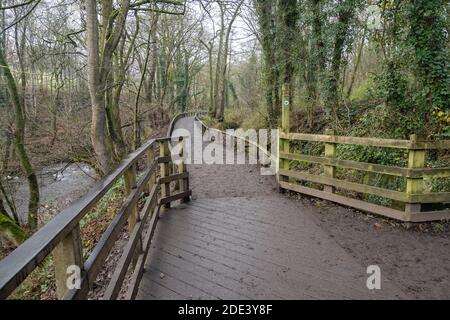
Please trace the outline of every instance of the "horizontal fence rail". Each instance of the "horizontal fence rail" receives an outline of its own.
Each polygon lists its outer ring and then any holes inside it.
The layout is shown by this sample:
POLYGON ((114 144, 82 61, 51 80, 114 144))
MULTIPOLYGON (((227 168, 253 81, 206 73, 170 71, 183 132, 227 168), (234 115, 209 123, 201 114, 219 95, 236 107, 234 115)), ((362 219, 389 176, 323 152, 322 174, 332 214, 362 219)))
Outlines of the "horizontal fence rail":
POLYGON ((421 141, 416 139, 412 140, 406 140, 388 139, 357 137, 341 136, 337 136, 329 134, 324 134, 322 135, 318 134, 290 133, 280 132, 280 138, 290 140, 294 140, 329 143, 358 145, 399 149, 420 150, 429 150, 450 149, 450 140, 428 141, 421 141))
POLYGON ((279 151, 280 165, 278 175, 279 184, 282 189, 286 189, 321 198, 356 208, 361 210, 378 214, 404 221, 414 222, 450 219, 450 209, 423 211, 423 204, 437 204, 450 203, 450 192, 429 192, 424 189, 424 179, 450 178, 450 167, 440 168, 425 168, 425 151, 430 150, 445 150, 450 149, 450 140, 434 141, 420 141, 414 134, 407 140, 350 137, 334 135, 334 131, 328 130, 323 135, 315 134, 292 133, 280 132, 279 137, 280 153, 279 151), (336 158, 336 148, 338 144, 343 144, 386 148, 405 149, 408 153, 408 167, 392 166, 341 159, 336 158), (406 178, 406 190, 399 191, 336 178, 336 168, 348 169, 370 173, 406 178), (396 209, 349 197, 343 194, 337 194, 336 189, 349 191, 386 198, 404 204, 404 210, 396 209), (291 143, 296 141, 324 143, 325 147, 325 156, 315 156, 290 152, 291 143), (321 166, 323 174, 321 175, 291 169, 289 165, 291 161, 303 163, 317 164, 321 166), (299 181, 307 182, 323 186, 323 190, 304 186, 297 183, 299 181))
MULTIPOLYGON (((90 290, 125 225, 127 225, 129 236, 102 299, 116 299, 121 291, 126 274, 131 266, 132 274, 125 298, 131 299, 135 297, 143 271, 145 261, 162 206, 169 207, 171 202, 179 200, 188 201, 191 194, 189 187, 189 176, 184 161, 174 164, 169 150, 173 139, 171 135, 177 120, 194 113, 183 113, 174 117, 169 126, 167 137, 149 140, 123 160, 114 171, 100 181, 86 195, 58 214, 22 244, 0 262, 0 299, 6 299, 49 254, 53 255, 55 270, 56 293, 59 299, 86 299, 90 290), (80 234, 80 222, 97 204, 121 177, 125 182, 125 200, 85 261, 82 254, 83 246, 80 234), (80 287, 71 289, 67 287, 68 271, 71 266, 79 267, 81 272, 80 287), (146 168, 139 176, 137 172, 138 162, 146 157, 146 168), (137 205, 141 199, 143 206, 137 205), (159 147, 159 156, 155 155, 159 147)), ((176 137, 176 142, 181 144, 180 158, 183 159, 183 137, 176 137)))

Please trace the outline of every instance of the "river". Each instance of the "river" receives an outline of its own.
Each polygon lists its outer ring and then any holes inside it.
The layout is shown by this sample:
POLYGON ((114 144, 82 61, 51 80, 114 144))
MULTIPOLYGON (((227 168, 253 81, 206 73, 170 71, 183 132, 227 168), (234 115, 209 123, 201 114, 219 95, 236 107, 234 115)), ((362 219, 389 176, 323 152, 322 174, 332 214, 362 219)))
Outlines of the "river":
MULTIPOLYGON (((39 220, 41 225, 82 196, 94 185, 98 177, 95 171, 89 165, 82 163, 58 163, 43 167, 43 168, 37 172, 40 192, 40 199, 39 220)), ((24 177, 9 177, 9 185, 14 189, 13 196, 21 224, 27 223, 27 210, 29 195, 28 183, 24 177)))

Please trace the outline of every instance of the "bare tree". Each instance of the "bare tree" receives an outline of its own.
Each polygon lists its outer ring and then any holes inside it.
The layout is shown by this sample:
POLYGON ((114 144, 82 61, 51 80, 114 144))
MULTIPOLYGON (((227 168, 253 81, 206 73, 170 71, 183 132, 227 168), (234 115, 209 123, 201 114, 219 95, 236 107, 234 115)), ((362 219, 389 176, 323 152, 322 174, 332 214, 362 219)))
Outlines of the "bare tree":
POLYGON ((108 81, 109 73, 112 69, 113 55, 116 49, 123 31, 129 8, 129 0, 124 0, 120 1, 120 6, 117 10, 117 14, 113 14, 113 0, 102 0, 102 15, 104 19, 102 28, 101 39, 100 43, 97 7, 97 1, 93 0, 88 0, 85 2, 86 8, 86 24, 88 56, 88 75, 89 89, 91 98, 92 110, 91 139, 92 143, 99 165, 101 171, 105 174, 111 170, 112 166, 112 151, 108 142, 106 123, 105 98, 105 92, 108 81))

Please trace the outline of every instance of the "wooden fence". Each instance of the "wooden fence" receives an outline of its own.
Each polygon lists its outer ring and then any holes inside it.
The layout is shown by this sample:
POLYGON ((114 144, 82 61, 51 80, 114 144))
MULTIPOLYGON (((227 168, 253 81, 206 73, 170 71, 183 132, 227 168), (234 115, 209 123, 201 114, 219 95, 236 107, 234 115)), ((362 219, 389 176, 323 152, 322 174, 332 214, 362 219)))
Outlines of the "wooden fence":
MULTIPOLYGON (((10 254, 0 261, 0 299, 6 299, 49 254, 53 255, 58 299, 82 299, 86 298, 124 226, 128 223, 129 237, 104 294, 104 299, 116 299, 119 294, 129 267, 132 267, 132 277, 128 287, 127 298, 132 300, 137 292, 147 254, 158 219, 161 206, 169 207, 171 202, 179 200, 188 201, 191 194, 189 187, 189 176, 183 161, 175 165, 170 154, 171 135, 174 124, 179 118, 188 114, 176 115, 170 124, 167 137, 148 141, 122 161, 114 171, 103 179, 83 197, 57 215, 10 254), (90 254, 84 262, 82 253, 83 247, 80 235, 80 222, 122 176, 125 182, 125 198, 122 206, 117 211, 111 222, 90 254), (80 288, 69 290, 66 284, 69 274, 67 273, 70 266, 78 266, 81 270, 80 288), (145 160, 147 166, 139 176, 137 173, 139 160, 145 160), (171 189, 171 184, 175 180, 176 187, 171 189), (138 202, 143 202, 143 206, 138 206, 138 202), (159 157, 155 154, 159 148, 159 157)), ((178 141, 183 144, 181 136, 178 141)))
POLYGON ((283 95, 282 120, 282 127, 279 134, 279 167, 278 180, 281 188, 328 200, 362 210, 405 221, 415 222, 450 219, 450 210, 424 211, 423 204, 450 203, 450 192, 431 192, 424 189, 424 179, 450 178, 450 167, 440 168, 425 168, 425 155, 428 150, 450 150, 450 140, 432 141, 419 140, 415 134, 408 140, 351 137, 345 136, 336 136, 332 130, 327 130, 324 135, 317 134, 289 133, 289 96, 286 90, 283 95), (408 152, 408 167, 400 167, 346 160, 336 158, 337 144, 355 145, 396 149, 402 149, 408 152), (400 191, 338 179, 336 177, 336 168, 349 169, 371 173, 406 178, 406 188, 400 191), (404 210, 396 209, 349 197, 343 194, 337 194, 335 189, 373 195, 404 203, 404 210), (316 142, 325 144, 324 156, 314 156, 290 152, 292 141, 316 142), (322 166, 322 175, 313 174, 302 171, 295 171, 290 168, 290 161, 313 163, 322 166), (323 190, 299 185, 296 181, 305 181, 317 184, 323 185, 323 190))

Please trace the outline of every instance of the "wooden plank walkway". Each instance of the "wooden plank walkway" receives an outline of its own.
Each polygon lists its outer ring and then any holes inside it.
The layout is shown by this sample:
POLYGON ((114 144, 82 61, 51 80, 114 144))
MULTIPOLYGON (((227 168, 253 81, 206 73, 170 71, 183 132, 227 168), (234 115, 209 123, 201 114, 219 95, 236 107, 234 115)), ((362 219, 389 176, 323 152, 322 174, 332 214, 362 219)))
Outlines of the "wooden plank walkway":
MULTIPOLYGON (((382 277, 381 290, 368 290, 366 286, 366 266, 360 265, 324 231, 314 223, 308 208, 276 192, 276 182, 274 177, 260 176, 257 165, 191 165, 187 167, 191 174, 191 184, 194 200, 162 212, 148 257, 146 267, 137 298, 142 299, 388 299, 405 298, 404 294, 388 279, 382 277)), ((178 126, 185 127, 192 126, 192 118, 183 119, 178 126)))

